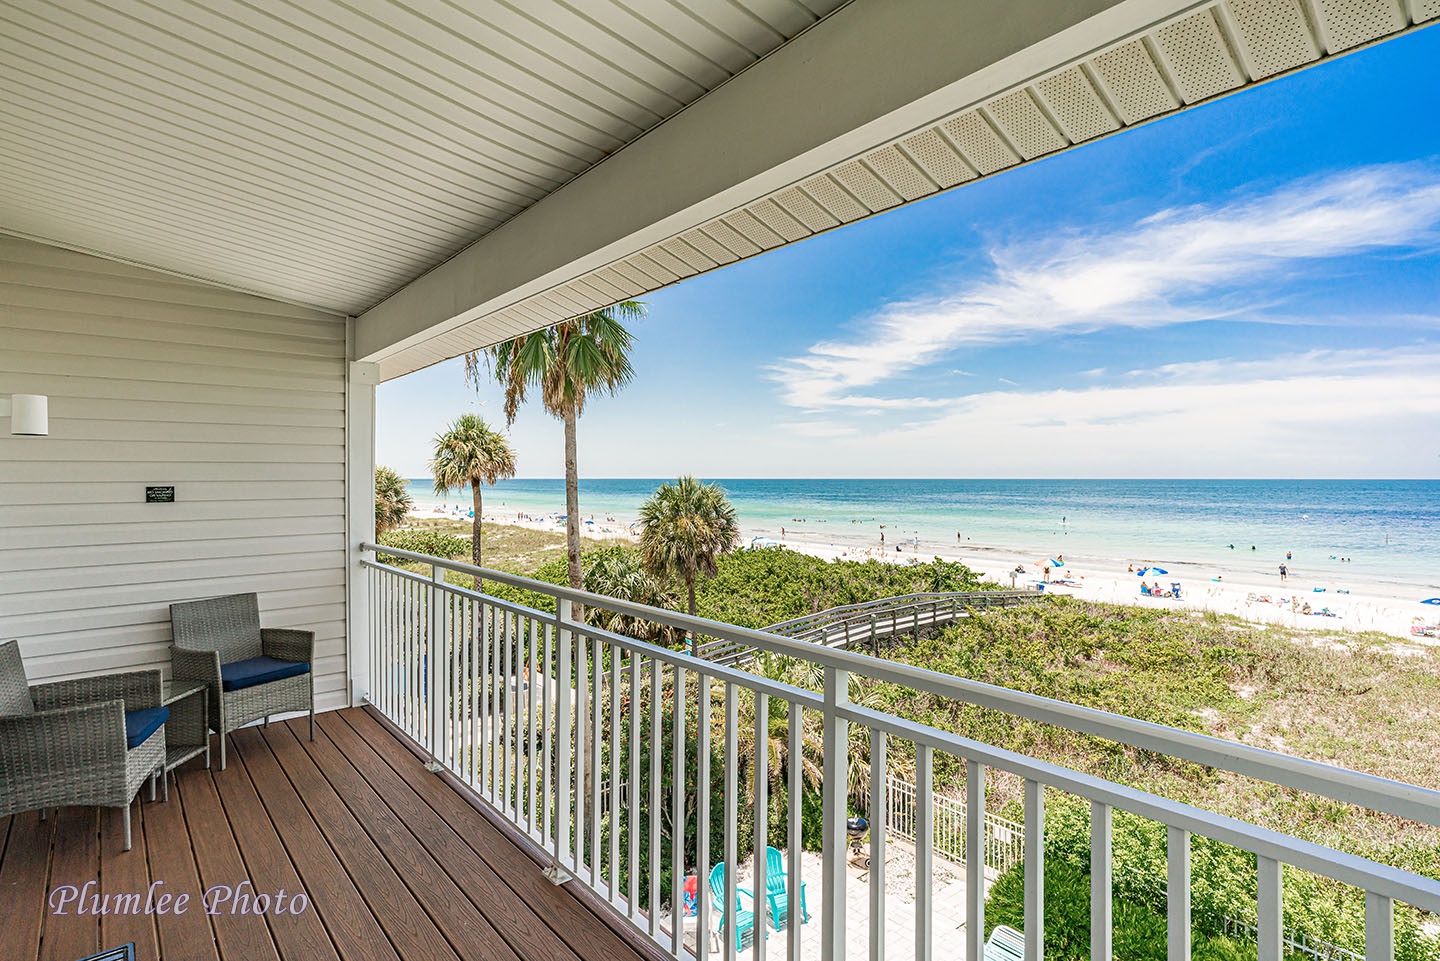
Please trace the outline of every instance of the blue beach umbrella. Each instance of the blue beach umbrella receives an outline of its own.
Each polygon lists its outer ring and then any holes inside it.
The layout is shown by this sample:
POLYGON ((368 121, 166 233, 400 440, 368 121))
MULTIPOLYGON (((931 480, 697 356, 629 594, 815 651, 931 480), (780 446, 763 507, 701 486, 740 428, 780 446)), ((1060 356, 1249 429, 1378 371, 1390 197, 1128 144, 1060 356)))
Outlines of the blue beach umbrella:
POLYGON ((1420 602, 1422 604, 1440 606, 1440 597, 1435 597, 1421 600, 1420 602))
POLYGON ((1141 577, 1167 575, 1168 571, 1164 569, 1156 567, 1148 567, 1140 570, 1136 575, 1141 577))

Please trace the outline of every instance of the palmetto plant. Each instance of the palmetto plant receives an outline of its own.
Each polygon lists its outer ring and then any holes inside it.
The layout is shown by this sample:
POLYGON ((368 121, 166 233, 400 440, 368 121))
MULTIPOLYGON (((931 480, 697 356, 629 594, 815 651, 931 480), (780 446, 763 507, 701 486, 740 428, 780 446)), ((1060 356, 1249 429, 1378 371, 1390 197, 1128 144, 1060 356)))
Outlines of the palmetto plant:
POLYGON ((377 536, 395 528, 404 523, 413 505, 406 482, 394 469, 378 465, 375 469, 375 532, 377 536))
MULTIPOLYGON (((589 592, 662 609, 675 607, 677 598, 673 590, 645 570, 637 551, 616 547, 592 554, 584 578, 584 589, 589 592)), ((683 635, 679 630, 656 622, 591 606, 587 611, 588 620, 601 628, 642 640, 669 645, 683 635)))
POLYGON ((706 485, 688 475, 660 486, 638 511, 641 525, 640 552, 645 568, 657 577, 679 580, 686 585, 688 596, 688 613, 693 616, 696 611, 696 582, 701 575, 715 576, 717 557, 734 549, 740 537, 735 511, 724 491, 716 485, 706 485))
MULTIPOLYGON (((567 556, 570 587, 582 588, 576 425, 591 392, 614 394, 632 380, 634 372, 628 356, 634 338, 620 320, 639 319, 647 312, 642 302, 626 301, 487 348, 485 355, 505 392, 504 411, 511 425, 529 390, 539 389, 544 410, 564 422, 567 524, 567 556)), ((481 376, 478 352, 466 355, 466 379, 478 385, 481 376)))
POLYGON ((472 561, 477 566, 481 566, 482 500, 482 484, 494 485, 499 479, 514 477, 516 470, 516 458, 504 435, 494 430, 478 415, 468 413, 458 416, 435 440, 435 452, 430 464, 436 494, 443 494, 453 489, 471 488, 473 505, 472 540, 472 561))

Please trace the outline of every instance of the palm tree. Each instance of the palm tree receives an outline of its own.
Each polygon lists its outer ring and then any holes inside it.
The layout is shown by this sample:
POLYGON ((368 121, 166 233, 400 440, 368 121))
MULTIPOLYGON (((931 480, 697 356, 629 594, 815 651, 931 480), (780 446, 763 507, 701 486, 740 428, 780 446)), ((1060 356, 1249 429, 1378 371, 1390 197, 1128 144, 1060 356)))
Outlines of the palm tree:
POLYGON ((382 534, 403 524, 413 504, 406 482, 394 469, 378 465, 375 469, 375 533, 377 537, 382 534))
MULTIPOLYGON (((500 479, 513 477, 516 472, 515 456, 504 435, 491 429, 479 415, 467 413, 459 416, 435 440, 435 453, 430 463, 436 494, 444 494, 451 490, 471 486, 473 503, 472 542, 472 560, 477 567, 481 566, 482 484, 494 484, 500 479)), ((479 589, 479 578, 475 577, 475 588, 479 589)))
POLYGON ((642 525, 640 548, 643 564, 654 576, 678 579, 686 584, 688 595, 688 613, 693 616, 696 612, 696 583, 700 575, 713 576, 716 572, 716 559, 721 554, 730 552, 739 543, 739 530, 734 509, 723 490, 718 485, 705 485, 687 474, 672 484, 662 484, 640 508, 639 519, 642 525))
MULTIPOLYGON (((567 320, 554 326, 495 345, 485 351, 497 379, 504 387, 506 423, 512 424, 529 388, 539 388, 544 409, 564 422, 567 525, 567 552, 569 583, 572 588, 582 588, 576 425, 591 391, 614 394, 632 380, 634 373, 628 354, 634 338, 620 320, 639 319, 647 312, 642 302, 625 301, 608 308, 567 320)), ((480 379, 480 354, 472 353, 466 356, 466 379, 478 386, 480 379)))

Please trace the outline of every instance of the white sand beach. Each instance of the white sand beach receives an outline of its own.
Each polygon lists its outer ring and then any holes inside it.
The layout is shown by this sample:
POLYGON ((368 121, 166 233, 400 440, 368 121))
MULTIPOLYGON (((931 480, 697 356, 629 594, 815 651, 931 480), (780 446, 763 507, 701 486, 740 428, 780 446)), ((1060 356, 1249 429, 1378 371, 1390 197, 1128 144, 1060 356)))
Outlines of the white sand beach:
MULTIPOLYGON (((1256 623, 1274 623, 1309 631, 1375 631, 1423 644, 1440 644, 1440 639, 1411 634, 1411 623, 1429 613, 1428 624, 1440 620, 1440 609, 1422 607, 1417 601, 1433 591, 1420 582, 1382 581, 1361 577, 1337 579, 1334 571, 1317 572, 1291 566, 1283 583, 1277 569, 1261 569, 1260 561, 1239 550, 1233 565, 1196 564, 1170 558, 1160 545, 1152 557, 1103 557, 1065 554, 1038 556, 997 545, 915 543, 914 539, 884 544, 831 536, 831 532, 814 527, 800 530, 747 528, 742 531, 742 545, 773 544, 823 559, 879 560, 886 563, 915 564, 938 558, 962 562, 985 578, 1005 586, 1013 585, 1107 603, 1230 614, 1256 623), (1167 572, 1164 576, 1148 575, 1143 581, 1168 591, 1177 582, 1181 588, 1180 598, 1142 596, 1138 571, 1155 565, 1167 572), (1051 568, 1048 583, 1043 572, 1046 560, 1065 561, 1051 568)), ((631 517, 586 514, 581 533, 589 539, 637 540, 631 517)), ((562 514, 486 513, 484 521, 564 534, 562 514)), ((463 511, 414 510, 411 516, 468 520, 463 511)))

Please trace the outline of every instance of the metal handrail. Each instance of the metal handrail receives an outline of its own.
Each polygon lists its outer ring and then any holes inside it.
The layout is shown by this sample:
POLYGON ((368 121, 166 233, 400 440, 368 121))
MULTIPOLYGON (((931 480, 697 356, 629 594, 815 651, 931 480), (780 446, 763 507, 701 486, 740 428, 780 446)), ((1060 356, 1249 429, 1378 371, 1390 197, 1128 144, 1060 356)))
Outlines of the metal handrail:
MULTIPOLYGON (((856 674, 1107 739, 1141 749, 1206 765, 1434 826, 1440 826, 1440 791, 1124 716, 1045 697, 1007 689, 854 652, 815 645, 776 635, 538 581, 517 575, 366 542, 362 548, 538 592, 575 603, 599 607, 689 631, 723 638, 786 656, 813 661, 834 670, 856 674)), ((699 670, 718 675, 722 666, 701 660, 699 670)), ((563 624, 594 636, 599 630, 591 625, 563 624)), ((640 643, 616 636, 620 644, 640 643)))

